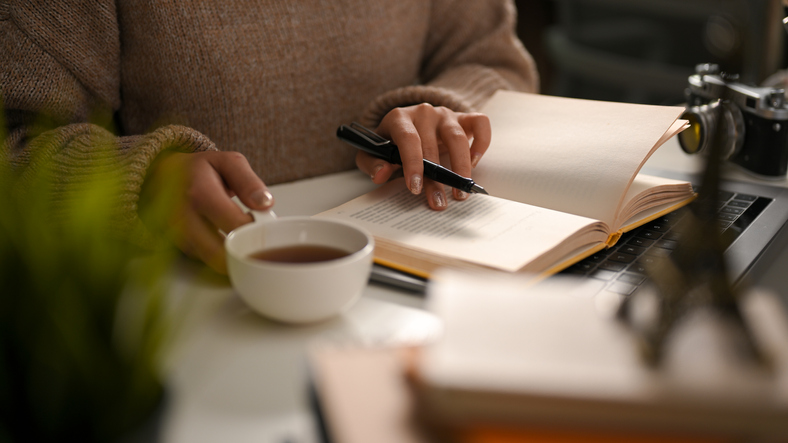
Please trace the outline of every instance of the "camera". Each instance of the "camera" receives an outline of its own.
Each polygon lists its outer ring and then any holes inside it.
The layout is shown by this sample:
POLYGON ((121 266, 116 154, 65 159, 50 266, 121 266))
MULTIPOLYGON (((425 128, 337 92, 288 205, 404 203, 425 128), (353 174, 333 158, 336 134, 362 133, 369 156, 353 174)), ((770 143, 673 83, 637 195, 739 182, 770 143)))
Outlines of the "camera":
POLYGON ((788 165, 788 111, 786 107, 785 90, 780 88, 756 87, 738 83, 738 76, 721 72, 716 64, 702 64, 696 66, 696 73, 688 77, 687 107, 681 118, 689 121, 690 127, 679 133, 679 142, 683 150, 690 154, 709 154, 711 141, 715 138, 720 147, 721 158, 743 167, 749 172, 762 177, 773 178, 785 176, 788 165))

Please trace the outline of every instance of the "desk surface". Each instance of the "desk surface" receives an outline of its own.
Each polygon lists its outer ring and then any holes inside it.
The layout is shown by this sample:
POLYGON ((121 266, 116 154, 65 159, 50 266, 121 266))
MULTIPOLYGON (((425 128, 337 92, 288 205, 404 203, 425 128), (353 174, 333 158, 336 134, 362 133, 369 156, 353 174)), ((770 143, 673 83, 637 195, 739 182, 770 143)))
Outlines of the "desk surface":
MULTIPOLYGON (((172 307, 183 320, 180 334, 165 364, 165 372, 171 395, 162 433, 164 442, 193 443, 222 441, 268 443, 314 443, 318 441, 316 427, 308 407, 306 354, 309 348, 324 343, 403 344, 429 341, 440 333, 440 325, 436 318, 422 310, 423 298, 372 285, 368 286, 359 302, 343 315, 326 322, 308 326, 294 327, 271 322, 250 311, 233 292, 228 280, 192 263, 182 263, 176 272, 171 301, 172 307)), ((375 187, 365 175, 356 170, 288 184, 273 186, 271 190, 277 200, 275 208, 278 215, 311 215, 334 207, 375 187)), ((700 168, 699 160, 683 154, 673 141, 658 151, 644 167, 645 172, 656 174, 662 171, 695 172, 700 168)), ((782 253, 758 283, 788 298, 788 281, 781 269, 788 269, 788 253, 782 253)), ((729 177, 748 182, 753 179, 738 171, 730 170, 729 177)), ((788 180, 781 180, 774 185, 788 187, 788 180)))
MULTIPOLYGON (((312 443, 317 441, 315 424, 308 408, 306 354, 308 347, 322 342, 399 344, 424 342, 437 335, 440 326, 436 318, 422 310, 423 298, 372 285, 368 286, 359 302, 341 316, 329 321, 313 325, 296 327, 271 322, 250 311, 234 293, 227 279, 211 272, 194 263, 181 263, 177 270, 172 295, 172 307, 183 321, 180 336, 165 364, 165 372, 171 395, 164 422, 163 441, 193 443, 222 441, 268 443, 312 443)), ((275 209, 278 215, 311 215, 336 206, 375 187, 367 176, 357 171, 343 173, 271 187, 276 200, 275 209)))

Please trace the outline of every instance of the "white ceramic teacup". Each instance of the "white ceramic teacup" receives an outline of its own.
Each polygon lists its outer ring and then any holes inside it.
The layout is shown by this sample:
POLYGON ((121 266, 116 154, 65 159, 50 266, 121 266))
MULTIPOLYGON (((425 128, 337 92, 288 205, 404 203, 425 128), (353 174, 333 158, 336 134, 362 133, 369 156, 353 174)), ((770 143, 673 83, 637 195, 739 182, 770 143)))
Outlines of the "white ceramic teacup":
POLYGON ((255 222, 242 226, 228 234, 225 241, 228 271, 232 285, 244 301, 257 312, 269 318, 288 323, 305 323, 319 321, 335 315, 350 307, 359 297, 367 282, 371 268, 374 245, 373 237, 361 228, 342 222, 304 217, 277 217, 254 211, 255 222), (299 263, 292 263, 261 260, 249 256, 261 251, 303 245, 335 248, 348 252, 346 256, 322 261, 299 263))

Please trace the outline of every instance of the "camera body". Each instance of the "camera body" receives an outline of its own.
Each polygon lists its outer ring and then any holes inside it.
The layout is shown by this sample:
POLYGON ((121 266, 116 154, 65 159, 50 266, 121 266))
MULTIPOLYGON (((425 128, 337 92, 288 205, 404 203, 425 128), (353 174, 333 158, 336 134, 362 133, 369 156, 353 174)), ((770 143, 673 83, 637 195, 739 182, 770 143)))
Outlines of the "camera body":
POLYGON ((682 117, 690 121, 690 127, 678 135, 682 149, 689 153, 709 153, 709 141, 722 133, 721 140, 716 141, 721 144, 722 159, 730 161, 759 176, 773 178, 785 176, 788 169, 788 111, 784 89, 747 86, 737 82, 738 76, 721 73, 716 64, 704 64, 696 66, 696 73, 688 78, 687 107, 682 117), (721 131, 717 130, 718 125, 722 125, 721 131))

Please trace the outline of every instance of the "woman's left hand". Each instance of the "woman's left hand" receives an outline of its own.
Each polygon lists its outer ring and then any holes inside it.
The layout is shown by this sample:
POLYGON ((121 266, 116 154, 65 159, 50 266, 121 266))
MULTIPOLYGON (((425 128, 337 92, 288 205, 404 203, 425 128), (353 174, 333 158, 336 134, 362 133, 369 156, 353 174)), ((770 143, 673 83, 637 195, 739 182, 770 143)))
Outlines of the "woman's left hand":
MULTIPOLYGON (((471 177, 472 168, 476 166, 490 144, 491 134, 489 119, 484 114, 456 112, 444 107, 436 107, 425 103, 413 106, 393 109, 385 116, 376 130, 378 134, 391 140, 398 146, 403 165, 402 166, 408 189, 414 194, 425 192, 430 208, 437 210, 444 210, 448 204, 443 185, 423 177, 423 158, 440 164, 440 154, 448 153, 453 171, 465 177, 471 177)), ((374 183, 382 184, 401 166, 392 164, 359 150, 356 159, 357 166, 371 177, 374 183)), ((453 188, 453 196, 455 200, 463 200, 467 198, 467 193, 453 188)))

